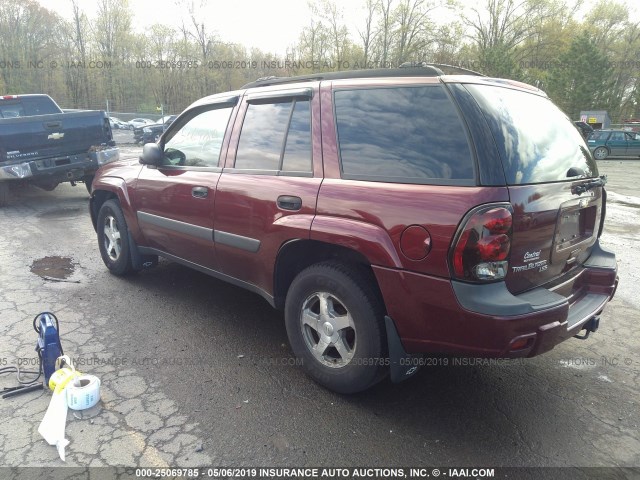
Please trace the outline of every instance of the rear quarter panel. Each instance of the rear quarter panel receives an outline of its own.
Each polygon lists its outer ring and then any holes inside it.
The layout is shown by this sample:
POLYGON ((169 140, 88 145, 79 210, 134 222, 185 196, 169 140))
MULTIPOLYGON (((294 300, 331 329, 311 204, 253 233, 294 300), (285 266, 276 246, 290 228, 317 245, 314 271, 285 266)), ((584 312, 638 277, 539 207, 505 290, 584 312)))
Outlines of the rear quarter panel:
MULTIPOLYGON (((311 239, 330 241, 331 237, 340 239, 345 245, 364 254, 372 264, 395 268, 402 268, 441 277, 449 277, 448 256, 450 245, 459 223, 467 211, 479 204, 509 200, 507 187, 472 187, 392 183, 341 179, 341 174, 336 129, 333 112, 332 82, 324 82, 321 88, 322 140, 325 178, 320 188, 316 216, 312 229, 311 239), (399 245, 404 230, 411 225, 420 225, 428 231, 431 240, 430 249, 422 260, 413 260, 404 255, 399 245)), ((421 83, 438 83, 438 78, 420 78, 421 83)), ((377 80, 370 85, 385 85, 391 83, 377 80)), ((401 79, 392 81, 410 84, 413 80, 401 79)), ((350 85, 347 81, 339 83, 341 87, 350 85)))

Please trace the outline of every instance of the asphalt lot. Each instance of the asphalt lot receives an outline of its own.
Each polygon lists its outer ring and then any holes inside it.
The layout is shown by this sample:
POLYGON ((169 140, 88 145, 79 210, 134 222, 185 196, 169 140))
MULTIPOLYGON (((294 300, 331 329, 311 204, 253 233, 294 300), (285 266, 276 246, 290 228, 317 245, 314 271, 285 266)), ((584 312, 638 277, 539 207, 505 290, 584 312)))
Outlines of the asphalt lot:
MULTIPOLYGON (((53 193, 30 188, 19 191, 9 206, 0 210, 0 363, 33 362, 36 337, 30 322, 37 313, 48 310, 58 315, 64 352, 77 359, 77 369, 101 377, 103 401, 97 415, 87 420, 67 415, 67 466, 407 466, 640 466, 640 335, 638 331, 640 269, 636 254, 640 249, 640 160, 599 161, 600 172, 609 175, 610 202, 603 243, 618 253, 620 288, 602 317, 600 330, 585 341, 574 339, 537 358, 491 365, 435 366, 422 369, 412 380, 396 386, 386 381, 364 394, 340 397, 310 382, 296 365, 288 345, 282 314, 271 309, 261 297, 165 260, 158 267, 124 280, 110 275, 102 263, 88 213, 88 195, 83 186, 60 185, 53 193), (33 262, 49 257, 67 258, 67 278, 57 281, 32 273, 33 262)), ((54 447, 49 447, 36 431, 50 400, 50 393, 36 392, 0 401, 0 466, 63 466, 54 447)), ((15 376, 1 375, 0 388, 16 385, 15 376)))

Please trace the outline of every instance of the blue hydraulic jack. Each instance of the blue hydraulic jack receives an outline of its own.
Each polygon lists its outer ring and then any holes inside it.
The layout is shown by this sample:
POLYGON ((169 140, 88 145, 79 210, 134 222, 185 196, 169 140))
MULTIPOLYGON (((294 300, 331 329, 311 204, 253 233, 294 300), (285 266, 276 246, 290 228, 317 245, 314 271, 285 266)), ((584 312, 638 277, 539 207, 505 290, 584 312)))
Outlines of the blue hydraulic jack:
POLYGON ((48 312, 44 312, 39 314, 34 318, 33 323, 34 330, 38 333, 38 339, 35 349, 38 354, 40 362, 40 374, 44 375, 43 383, 23 385, 17 387, 5 388, 2 398, 6 398, 14 396, 47 387, 51 376, 55 371, 55 363, 57 358, 63 355, 63 351, 60 340, 59 333, 59 325, 57 317, 52 313, 48 312))
POLYGON ((55 371, 55 363, 57 358, 63 355, 63 350, 60 342, 58 321, 54 314, 47 312, 43 312, 34 319, 34 328, 39 335, 35 350, 37 351, 40 358, 41 368, 44 378, 43 384, 47 386, 51 376, 55 371))

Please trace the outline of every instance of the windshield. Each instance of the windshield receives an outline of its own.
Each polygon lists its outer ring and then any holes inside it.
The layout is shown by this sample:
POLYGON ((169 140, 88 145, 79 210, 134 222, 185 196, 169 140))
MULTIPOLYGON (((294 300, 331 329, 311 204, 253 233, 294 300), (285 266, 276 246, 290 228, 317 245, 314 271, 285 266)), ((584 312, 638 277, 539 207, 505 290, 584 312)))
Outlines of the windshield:
POLYGON ((466 86, 479 104, 488 122, 498 147, 504 168, 506 178, 508 185, 528 184, 575 180, 580 177, 594 177, 598 175, 597 166, 579 132, 565 114, 548 99, 535 94, 502 87, 470 84, 466 86))

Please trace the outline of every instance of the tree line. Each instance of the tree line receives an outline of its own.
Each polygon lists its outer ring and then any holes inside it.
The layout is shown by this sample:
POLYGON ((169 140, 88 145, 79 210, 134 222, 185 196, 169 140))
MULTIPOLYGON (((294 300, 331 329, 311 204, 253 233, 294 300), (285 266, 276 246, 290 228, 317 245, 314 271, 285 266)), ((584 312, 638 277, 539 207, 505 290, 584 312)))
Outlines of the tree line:
POLYGON ((79 0, 69 0, 73 17, 64 18, 33 0, 0 0, 0 94, 47 93, 67 108, 108 108, 112 111, 155 112, 161 104, 165 113, 177 113, 199 97, 238 88, 259 77, 293 75, 360 68, 396 67, 406 62, 426 62, 456 65, 489 75, 523 81, 541 87, 570 117, 577 119, 581 109, 608 110, 614 121, 640 116, 640 21, 625 3, 613 0, 477 0, 471 4, 457 0, 361 0, 359 24, 354 28, 347 25, 342 7, 335 0, 314 0, 309 4, 311 15, 298 38, 293 38, 287 53, 280 55, 225 41, 208 25, 198 0, 177 0, 185 14, 178 25, 154 24, 141 33, 132 32, 133 15, 127 0, 98 0, 96 13, 90 18, 82 9, 79 0))

